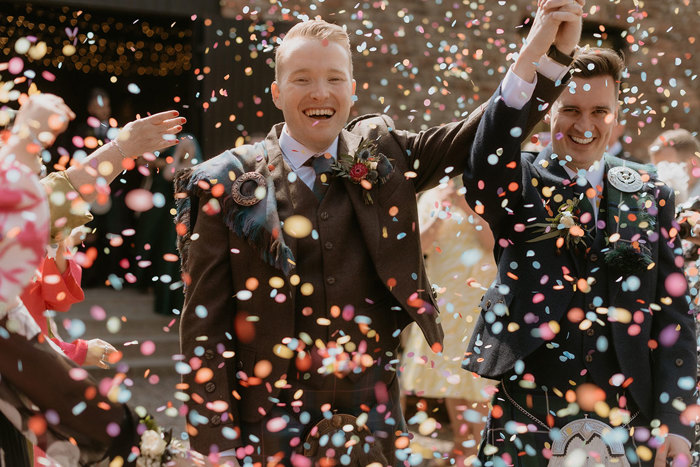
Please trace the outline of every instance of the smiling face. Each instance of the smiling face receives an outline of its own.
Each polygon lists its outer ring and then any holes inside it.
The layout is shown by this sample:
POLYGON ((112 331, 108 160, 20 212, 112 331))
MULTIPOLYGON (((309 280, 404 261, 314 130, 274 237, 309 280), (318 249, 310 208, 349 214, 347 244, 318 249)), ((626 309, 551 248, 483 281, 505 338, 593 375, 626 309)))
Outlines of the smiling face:
POLYGON ((567 155, 571 156, 573 168, 578 169, 587 169, 596 161, 600 160, 610 141, 610 137, 617 121, 617 92, 613 76, 600 75, 588 78, 580 77, 571 79, 575 86, 565 89, 552 107, 550 118, 553 151, 562 159, 567 155))
POLYGON ((272 97, 276 107, 282 110, 288 131, 293 138, 311 150, 318 152, 327 149, 345 126, 352 106, 355 89, 348 52, 340 44, 331 41, 306 38, 295 38, 284 44, 284 51, 277 63, 278 78, 271 86, 272 97))

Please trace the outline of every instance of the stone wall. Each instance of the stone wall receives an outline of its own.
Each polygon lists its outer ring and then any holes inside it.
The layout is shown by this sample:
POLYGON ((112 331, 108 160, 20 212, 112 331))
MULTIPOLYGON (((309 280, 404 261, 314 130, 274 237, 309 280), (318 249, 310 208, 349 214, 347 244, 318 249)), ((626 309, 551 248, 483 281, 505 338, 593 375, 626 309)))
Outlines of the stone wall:
MULTIPOLYGON (((298 21, 303 15, 315 16, 346 25, 353 44, 358 98, 353 114, 384 112, 395 118, 399 127, 417 130, 461 118, 487 99, 497 86, 523 40, 527 25, 534 15, 535 2, 523 0, 438 0, 366 1, 328 0, 321 2, 298 0, 293 2, 221 0, 222 16, 240 20, 253 19, 270 32, 270 41, 275 39, 275 24, 298 21)), ((692 0, 643 1, 639 0, 587 2, 584 43, 592 45, 617 45, 625 52, 629 75, 623 87, 621 115, 627 123, 626 138, 627 148, 639 157, 646 158, 646 148, 661 130, 680 126, 696 132, 700 119, 695 111, 699 97, 697 82, 698 61, 696 39, 700 19, 697 4, 692 0)), ((268 63, 273 53, 267 53, 268 63)))

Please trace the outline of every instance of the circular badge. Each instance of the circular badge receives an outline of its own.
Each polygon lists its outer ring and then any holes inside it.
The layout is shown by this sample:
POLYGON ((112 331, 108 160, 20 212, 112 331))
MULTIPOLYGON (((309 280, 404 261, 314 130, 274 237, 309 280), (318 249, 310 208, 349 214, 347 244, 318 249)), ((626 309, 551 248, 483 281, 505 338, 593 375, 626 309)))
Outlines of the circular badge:
POLYGON ((641 176, 638 172, 628 167, 620 166, 611 168, 608 172, 607 177, 612 186, 622 192, 629 193, 637 192, 642 188, 643 184, 641 176))
POLYGON ((247 172, 237 177, 234 181, 231 189, 234 202, 242 206, 251 206, 256 204, 261 201, 256 195, 257 188, 266 186, 265 178, 259 173, 255 172, 247 172))

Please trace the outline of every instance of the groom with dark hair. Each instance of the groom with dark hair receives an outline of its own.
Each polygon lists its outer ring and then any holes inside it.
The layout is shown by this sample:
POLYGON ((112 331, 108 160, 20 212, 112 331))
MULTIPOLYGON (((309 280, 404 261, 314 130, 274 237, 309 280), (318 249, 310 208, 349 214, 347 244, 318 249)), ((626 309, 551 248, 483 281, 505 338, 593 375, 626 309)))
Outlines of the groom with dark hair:
POLYGON ((551 125, 552 145, 538 154, 519 152, 529 113, 507 108, 499 98, 492 99, 481 120, 464 179, 469 203, 482 209, 495 237, 498 277, 482 298, 481 313, 465 355, 463 367, 482 376, 501 380, 481 446, 481 461, 514 465, 562 465, 566 460, 590 458, 603 465, 666 465, 666 458, 689 458, 693 430, 682 411, 693 402, 696 365, 694 329, 688 301, 672 190, 654 177, 653 168, 608 156, 605 151, 618 116, 618 92, 624 61, 611 49, 586 49, 573 63, 573 77, 546 117, 551 125))

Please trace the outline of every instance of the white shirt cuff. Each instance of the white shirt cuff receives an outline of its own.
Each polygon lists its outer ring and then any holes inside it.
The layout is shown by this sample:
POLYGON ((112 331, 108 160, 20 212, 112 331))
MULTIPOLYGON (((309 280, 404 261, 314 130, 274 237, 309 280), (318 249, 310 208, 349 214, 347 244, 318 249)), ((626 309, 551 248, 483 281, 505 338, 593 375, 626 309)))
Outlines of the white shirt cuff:
POLYGON ((540 59, 537 66, 537 71, 552 81, 556 82, 560 81, 565 77, 569 70, 569 67, 563 65, 553 60, 549 57, 547 55, 543 55, 540 59))
POLYGON ((512 71, 512 65, 507 72, 501 84, 501 97, 506 105, 514 109, 522 109, 530 100, 536 86, 537 80, 536 75, 533 83, 528 83, 512 71))

